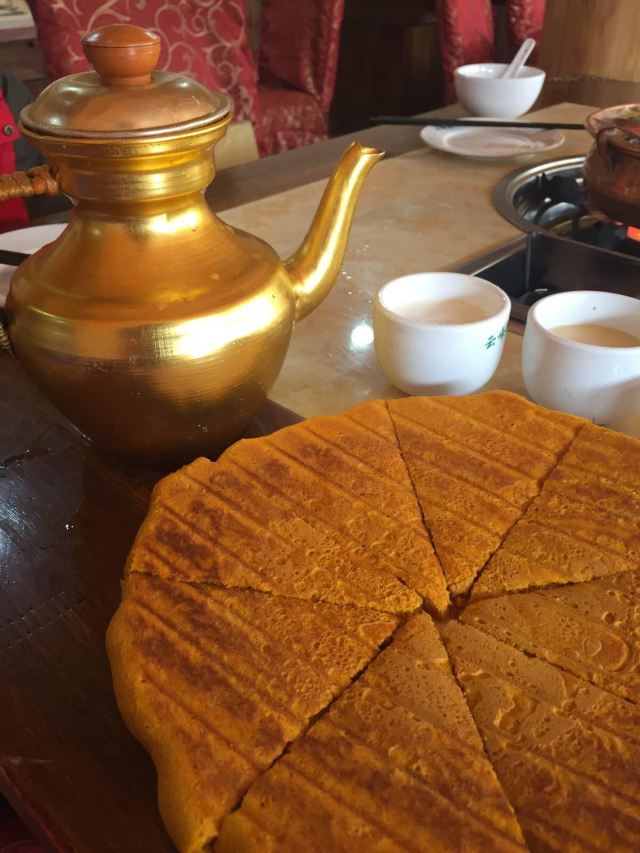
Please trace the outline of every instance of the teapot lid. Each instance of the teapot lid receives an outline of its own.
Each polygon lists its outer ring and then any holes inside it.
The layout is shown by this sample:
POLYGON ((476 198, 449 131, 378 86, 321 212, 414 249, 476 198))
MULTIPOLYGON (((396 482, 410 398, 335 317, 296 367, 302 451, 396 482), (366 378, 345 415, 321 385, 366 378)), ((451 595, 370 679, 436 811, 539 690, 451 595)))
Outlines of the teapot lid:
POLYGON ((82 42, 84 52, 94 71, 71 74, 52 83, 29 105, 22 110, 21 121, 25 128, 35 133, 69 137, 133 139, 175 134, 214 123, 231 113, 231 102, 224 94, 211 91, 191 78, 171 72, 154 70, 160 51, 160 37, 153 32, 130 24, 112 24, 94 30, 83 37, 82 42))

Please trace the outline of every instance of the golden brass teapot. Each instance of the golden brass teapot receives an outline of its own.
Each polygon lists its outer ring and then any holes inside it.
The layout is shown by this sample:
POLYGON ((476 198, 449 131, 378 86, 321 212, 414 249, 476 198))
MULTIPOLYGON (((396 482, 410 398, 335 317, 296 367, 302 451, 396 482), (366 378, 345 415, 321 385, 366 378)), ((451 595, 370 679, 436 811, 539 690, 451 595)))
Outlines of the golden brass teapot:
POLYGON ((29 175, 5 176, 0 183, 0 198, 37 192, 64 192, 75 203, 70 223, 59 238, 27 259, 14 274, 6 307, 9 337, 14 351, 48 398, 99 447, 143 463, 176 462, 215 453, 238 437, 265 400, 285 358, 294 322, 309 314, 328 293, 340 270, 355 203, 366 174, 384 153, 352 143, 330 179, 310 229, 299 250, 284 263, 264 241, 224 224, 206 205, 203 193, 215 174, 213 147, 224 135, 231 116, 230 100, 179 74, 153 71, 161 46, 157 34, 122 23, 101 28, 83 37, 83 50, 96 71, 71 75, 51 84, 21 115, 21 130, 52 164, 52 173, 37 169, 29 175))

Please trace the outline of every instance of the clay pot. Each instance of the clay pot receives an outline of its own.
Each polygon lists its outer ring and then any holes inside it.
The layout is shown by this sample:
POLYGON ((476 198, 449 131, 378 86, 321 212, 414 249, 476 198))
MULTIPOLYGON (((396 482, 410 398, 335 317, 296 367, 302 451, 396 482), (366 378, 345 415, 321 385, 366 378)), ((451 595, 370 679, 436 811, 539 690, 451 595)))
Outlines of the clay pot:
POLYGON ((611 219, 640 228, 640 104, 628 104, 596 111, 587 118, 585 125, 595 141, 585 161, 584 177, 590 206, 597 209, 611 219))

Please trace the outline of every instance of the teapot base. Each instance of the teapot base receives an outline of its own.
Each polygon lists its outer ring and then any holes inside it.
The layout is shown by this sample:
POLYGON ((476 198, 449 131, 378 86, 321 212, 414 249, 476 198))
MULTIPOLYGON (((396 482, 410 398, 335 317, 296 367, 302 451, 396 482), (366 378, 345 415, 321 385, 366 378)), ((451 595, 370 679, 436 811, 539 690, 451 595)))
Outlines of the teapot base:
POLYGON ((153 435, 131 435, 126 442, 115 445, 111 443, 103 443, 99 438, 90 440, 96 450, 129 465, 173 469, 189 463, 200 456, 214 460, 231 445, 244 436, 250 423, 267 400, 266 396, 260 402, 256 401, 256 411, 246 412, 212 425, 200 424, 180 435, 168 435, 157 432, 153 435))
POLYGON ((201 456, 214 459, 229 446, 244 435, 253 418, 267 401, 267 390, 260 382, 252 388, 246 387, 218 400, 202 400, 195 404, 192 397, 186 406, 173 406, 170 401, 148 389, 144 391, 136 390, 120 376, 109 389, 107 382, 85 383, 81 394, 73 383, 56 384, 51 370, 42 375, 28 354, 22 354, 18 346, 15 351, 27 372, 48 398, 90 442, 96 450, 128 464, 156 467, 177 467, 201 456))

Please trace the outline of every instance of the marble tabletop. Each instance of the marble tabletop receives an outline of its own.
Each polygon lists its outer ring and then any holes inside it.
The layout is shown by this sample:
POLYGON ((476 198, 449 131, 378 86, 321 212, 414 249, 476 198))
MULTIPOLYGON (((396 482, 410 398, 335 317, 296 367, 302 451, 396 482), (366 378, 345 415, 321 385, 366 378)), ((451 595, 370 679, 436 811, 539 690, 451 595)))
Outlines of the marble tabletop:
MULTIPOLYGON (((372 302, 383 282, 406 273, 447 269, 517 236, 520 232, 494 209, 490 196, 497 179, 518 167, 542 160, 586 153, 592 139, 585 131, 566 131, 564 146, 542 155, 499 161, 478 161, 441 153, 424 145, 407 154, 381 161, 368 176, 356 212, 341 276, 326 300, 294 329, 291 345, 281 373, 269 396, 275 401, 307 417, 337 412, 360 401, 401 396, 402 392, 388 383, 376 361, 373 343, 372 302)), ((296 248, 311 220, 325 184, 323 180, 223 212, 221 218, 268 241, 285 258, 296 248)), ((512 324, 499 368, 487 388, 501 388, 524 393, 520 371, 522 324, 512 324)), ((543 121, 581 122, 592 109, 586 105, 560 104, 530 114, 543 121)))

